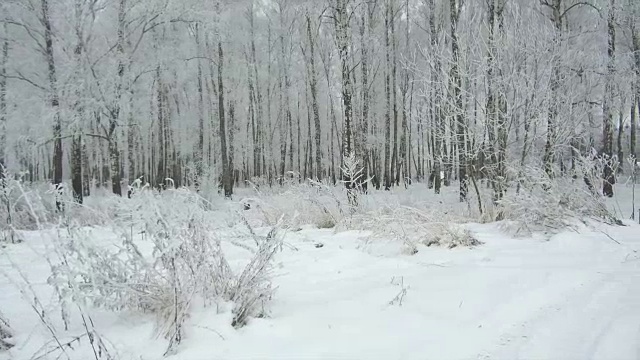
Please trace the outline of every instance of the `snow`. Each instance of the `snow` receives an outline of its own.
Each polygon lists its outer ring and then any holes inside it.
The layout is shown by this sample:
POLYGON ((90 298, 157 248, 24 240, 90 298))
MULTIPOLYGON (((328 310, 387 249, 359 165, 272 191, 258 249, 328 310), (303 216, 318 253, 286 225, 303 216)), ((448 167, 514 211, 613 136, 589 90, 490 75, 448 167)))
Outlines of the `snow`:
MULTIPOLYGON (((317 229, 309 225, 288 233, 272 274, 277 289, 268 309, 269 317, 250 320, 246 327, 238 329, 231 328, 230 304, 206 307, 199 305, 192 309, 185 336, 176 353, 165 358, 178 360, 247 359, 581 359, 623 360, 640 359, 640 247, 640 226, 627 222, 623 228, 596 224, 578 227, 549 237, 512 238, 504 234, 498 224, 468 224, 464 226, 483 244, 477 247, 448 249, 418 245, 418 253, 409 256, 384 241, 370 241, 368 232, 317 229)), ((55 311, 55 296, 46 281, 51 270, 43 255, 50 252, 54 230, 22 233, 25 243, 6 246, 0 253, 0 288, 0 308, 13 325, 16 347, 1 355, 0 359, 30 359, 52 337, 31 308, 29 289, 24 297, 16 284, 21 284, 17 268, 28 278, 63 341, 83 332, 82 321, 74 321, 66 333, 55 311)), ((144 315, 90 310, 95 328, 110 345, 115 359, 162 359, 168 342, 155 336, 153 317, 144 315)), ((85 341, 66 351, 70 359, 93 359, 94 355, 85 341)), ((93 228, 92 233, 97 240, 108 242, 112 237, 105 228, 93 228)), ((233 246, 230 262, 245 257, 245 250, 233 246)), ((41 359, 58 358, 58 352, 41 359)))

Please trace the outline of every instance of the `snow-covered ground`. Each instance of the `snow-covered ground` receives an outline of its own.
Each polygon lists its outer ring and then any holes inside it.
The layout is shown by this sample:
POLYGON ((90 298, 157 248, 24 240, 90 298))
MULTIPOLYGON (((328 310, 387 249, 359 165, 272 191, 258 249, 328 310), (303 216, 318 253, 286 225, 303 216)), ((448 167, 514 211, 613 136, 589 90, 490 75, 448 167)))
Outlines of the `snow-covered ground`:
MULTIPOLYGON (((224 306, 192 308, 185 335, 176 353, 165 358, 180 360, 247 359, 572 359, 632 360, 640 357, 640 227, 628 221, 623 228, 595 224, 591 227, 582 226, 548 237, 513 238, 504 234, 497 224, 468 224, 464 226, 483 244, 478 247, 449 249, 419 245, 417 254, 404 254, 386 242, 368 240, 368 232, 338 231, 307 226, 288 232, 272 273, 276 290, 265 318, 251 319, 245 327, 236 330, 230 326, 231 313, 224 306)), ((84 332, 83 321, 74 321, 66 333, 55 315, 55 296, 46 282, 51 270, 43 255, 51 251, 50 232, 24 232, 25 242, 5 247, 0 258, 1 273, 0 280, 0 309, 13 325, 16 347, 1 355, 0 359, 61 358, 96 359, 85 338, 71 348, 44 355, 43 344, 52 343, 51 332, 44 326, 31 306, 30 295, 37 294, 63 343, 84 332), (27 277, 34 292, 26 288, 17 268, 27 277)), ((90 310, 95 328, 106 342, 114 359, 162 359, 168 341, 155 337, 153 318, 144 315, 90 310)), ((96 238, 110 241, 107 232, 96 227, 92 232, 96 238)), ((246 256, 237 247, 231 254, 246 256)))

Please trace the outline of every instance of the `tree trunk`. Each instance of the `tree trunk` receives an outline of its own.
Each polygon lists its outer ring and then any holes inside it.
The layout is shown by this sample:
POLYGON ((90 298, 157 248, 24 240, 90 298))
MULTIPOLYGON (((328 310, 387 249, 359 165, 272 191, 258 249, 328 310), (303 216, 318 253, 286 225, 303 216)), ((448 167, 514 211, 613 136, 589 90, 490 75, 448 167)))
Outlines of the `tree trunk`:
MULTIPOLYGON (((50 98, 53 115, 53 132, 54 144, 53 167, 53 183, 56 188, 60 188, 62 184, 63 168, 62 127, 59 103, 59 98, 57 86, 57 77, 53 43, 53 33, 50 19, 49 8, 49 0, 41 0, 42 19, 41 20, 44 27, 45 52, 48 68, 48 74, 50 98)), ((56 201, 56 207, 60 212, 62 209, 62 203, 58 197, 56 201)))
POLYGON ((112 192, 117 195, 122 196, 120 174, 120 154, 118 148, 117 140, 118 139, 114 138, 109 140, 108 144, 108 148, 110 165, 110 169, 112 185, 112 192))
POLYGON ((620 174, 622 174, 624 170, 624 160, 625 162, 624 156, 623 141, 622 141, 624 134, 624 121, 623 110, 621 107, 618 118, 617 141, 616 143, 617 147, 617 162, 618 166, 617 171, 620 174))
MULTIPOLYGON (((342 86, 342 96, 344 123, 343 124, 343 156, 348 156, 355 151, 357 147, 354 141, 352 118, 353 114, 352 103, 352 88, 350 72, 351 71, 349 50, 350 46, 350 40, 349 36, 350 32, 348 8, 348 4, 349 0, 336 0, 335 16, 335 23, 338 48, 341 68, 342 86)), ((352 180, 356 181, 359 179, 353 179, 342 177, 348 190, 352 190, 352 180)), ((356 160, 362 155, 356 153, 356 160)))
POLYGON ((390 9, 390 31, 392 48, 392 52, 391 87, 393 115, 392 121, 393 129, 393 146, 391 158, 392 163, 391 166, 391 178, 398 186, 400 181, 399 160, 398 152, 399 148, 398 139, 398 117, 397 94, 397 39, 395 33, 395 9, 394 5, 396 0, 389 0, 391 8, 390 9))
MULTIPOLYGON (((196 148, 194 156, 195 174, 195 187, 198 191, 202 180, 204 164, 204 152, 205 148, 204 141, 204 101, 203 78, 203 73, 201 59, 197 59, 197 79, 196 83, 198 95, 198 108, 197 112, 198 116, 198 134, 196 148)), ((200 39, 200 26, 196 22, 195 27, 195 36, 196 50, 200 58, 201 57, 200 52, 201 52, 200 39)))
MULTIPOLYGON (((467 197, 468 188, 467 179, 467 155, 465 152, 465 127, 463 103, 461 94, 462 88, 462 80, 459 71, 459 54, 457 28, 460 12, 461 10, 459 6, 458 0, 450 0, 451 22, 450 26, 451 34, 452 58, 453 58, 451 71, 453 100, 455 105, 454 112, 456 135, 456 142, 458 153, 458 178, 460 183, 459 192, 460 201, 464 202, 467 197)), ((451 154, 453 157, 453 150, 451 154)))
MULTIPOLYGON (((559 100, 558 100, 561 81, 560 66, 560 60, 558 54, 555 54, 553 62, 553 69, 551 73, 550 89, 551 93, 549 112, 547 119, 547 133, 544 151, 543 163, 545 172, 550 177, 554 177, 553 164, 555 160, 555 149, 557 133, 558 132, 557 125, 559 110, 559 100)), ((562 39, 563 23, 562 12, 562 0, 553 0, 551 5, 553 23, 555 27, 554 39, 555 45, 555 50, 559 51, 560 44, 562 39)))
POLYGON ((254 103, 254 113, 258 113, 255 119, 254 160, 254 176, 261 176, 262 172, 264 152, 263 126, 262 97, 258 72, 258 63, 256 54, 255 35, 254 12, 254 5, 252 0, 249 11, 251 39, 251 59, 253 71, 254 91, 253 99, 254 103))
POLYGON ((86 143, 87 141, 84 136, 82 139, 82 158, 83 174, 82 189, 83 197, 90 196, 90 185, 91 181, 90 170, 89 154, 86 143))
POLYGON ((127 132, 127 141, 128 149, 127 153, 128 159, 128 180, 130 184, 137 179, 139 175, 136 172, 137 159, 138 149, 138 124, 135 123, 133 112, 133 107, 134 91, 132 85, 129 90, 129 108, 127 132))
POLYGON ((225 197, 230 198, 233 193, 233 184, 231 170, 230 168, 227 144, 227 133, 225 120, 223 72, 224 56, 222 43, 219 39, 217 47, 218 49, 218 97, 219 119, 220 142, 221 152, 221 161, 223 174, 222 175, 222 184, 225 197))
POLYGON ((8 32, 8 28, 7 23, 4 23, 3 28, 3 35, 4 39, 2 42, 2 46, 0 50, 0 130, 0 181, 2 181, 2 187, 4 187, 5 171, 6 165, 5 153, 7 145, 7 135, 6 131, 7 117, 7 80, 6 76, 9 51, 8 32))
POLYGON ((503 12, 505 4, 503 1, 490 0, 488 11, 489 25, 489 47, 487 57, 487 82, 488 86, 487 103, 487 130, 489 142, 492 150, 490 154, 491 165, 489 173, 491 183, 494 191, 493 200, 496 205, 502 198, 506 189, 505 179, 506 175, 505 163, 507 136, 506 121, 505 117, 506 107, 504 96, 499 88, 502 74, 499 66, 496 62, 496 56, 499 48, 498 37, 502 35, 503 29, 503 12))
MULTIPOLYGON (((637 117, 638 103, 633 99, 631 108, 630 129, 630 155, 634 157, 637 161, 638 158, 636 153, 637 131, 637 117)), ((633 171, 633 168, 630 170, 633 171)))
POLYGON ((235 136, 236 128, 235 105, 235 101, 230 101, 229 106, 229 126, 228 134, 229 132, 228 151, 228 164, 230 176, 231 188, 235 184, 236 180, 235 173, 235 136))
POLYGON ((317 73, 315 67, 315 41, 312 35, 311 28, 311 21, 308 12, 306 16, 307 24, 307 33, 309 44, 310 82, 311 99, 312 103, 314 125, 315 129, 315 180, 321 180, 323 175, 322 172, 322 160, 321 127, 318 102, 317 77, 317 73))
POLYGON ((125 67, 124 60, 124 50, 126 19, 126 0, 119 0, 118 15, 116 53, 118 58, 117 69, 117 76, 114 100, 113 104, 109 110, 109 130, 107 135, 109 160, 110 164, 110 171, 112 186, 112 192, 117 195, 122 196, 121 185, 121 179, 120 152, 118 149, 118 135, 117 127, 121 114, 121 102, 125 67))
POLYGON ((390 0, 386 0, 385 11, 385 58, 386 62, 385 77, 384 81, 385 85, 385 129, 384 160, 384 186, 385 190, 390 190, 392 181, 391 164, 391 84, 391 52, 390 35, 389 35, 392 12, 390 0))
POLYGON ((613 168, 613 111, 612 107, 614 82, 613 75, 615 68, 615 38, 616 34, 615 25, 615 0, 610 0, 609 13, 607 25, 608 33, 608 57, 607 74, 603 105, 603 155, 605 162, 603 170, 603 194, 608 197, 613 197, 613 186, 615 182, 615 174, 613 168))
POLYGON ((82 137, 80 133, 77 133, 72 136, 71 159, 72 186, 74 199, 77 203, 82 204, 83 202, 83 187, 82 164, 82 137))
POLYGON ((631 117, 630 132, 630 154, 635 156, 637 162, 638 156, 636 152, 637 124, 638 119, 635 114, 640 113, 640 30, 640 26, 637 22, 638 17, 640 17, 640 6, 636 5, 630 13, 630 17, 632 38, 632 48, 634 55, 634 65, 635 79, 633 88, 631 117))

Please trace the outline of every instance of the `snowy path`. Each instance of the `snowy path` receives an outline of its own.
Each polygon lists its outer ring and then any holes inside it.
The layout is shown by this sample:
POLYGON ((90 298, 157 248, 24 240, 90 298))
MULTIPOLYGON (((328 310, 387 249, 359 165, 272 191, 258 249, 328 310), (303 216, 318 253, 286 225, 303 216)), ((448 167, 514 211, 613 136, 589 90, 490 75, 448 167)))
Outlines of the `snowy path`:
MULTIPOLYGON (((276 283, 280 286, 271 319, 255 321, 235 338, 219 344, 224 348, 220 358, 236 359, 275 358, 284 359, 640 359, 640 261, 633 250, 640 247, 640 228, 613 229, 612 237, 623 244, 619 246, 603 234, 582 235, 567 233, 546 241, 508 239, 489 226, 476 226, 475 230, 485 245, 475 249, 425 249, 413 256, 371 256, 358 249, 352 232, 335 235, 314 230, 297 234, 292 242, 300 251, 281 256, 283 265, 276 283), (407 289, 401 306, 389 304, 403 289, 396 283, 401 279, 407 289), (324 242, 324 248, 316 249, 306 240, 324 242)), ((182 355, 182 359, 196 359, 197 349, 182 355)))
MULTIPOLYGON (((547 240, 511 239, 499 232, 494 225, 471 225, 470 229, 486 244, 473 249, 422 248, 413 256, 400 254, 397 248, 381 242, 363 246, 362 233, 348 232, 335 234, 330 230, 307 229, 287 235, 287 246, 279 256, 274 281, 278 288, 271 305, 270 318, 253 320, 244 328, 236 331, 229 326, 228 314, 217 315, 209 311, 196 311, 189 321, 191 325, 178 353, 168 359, 191 360, 232 359, 417 359, 492 359, 625 360, 640 359, 640 253, 640 226, 605 228, 613 240, 600 232, 564 233, 547 240)), ((153 325, 145 318, 101 313, 95 319, 104 336, 118 348, 122 359, 161 359, 167 343, 152 337, 153 325)), ((38 329, 37 321, 24 305, 14 306, 21 296, 4 281, 0 283, 0 306, 11 319, 21 318, 16 330, 26 332, 18 338, 36 344, 39 336, 47 340, 47 333, 38 329)), ((28 271, 37 288, 45 288, 44 279, 35 279, 48 271, 48 265, 29 254, 30 248, 21 245, 10 250, 15 258, 30 264, 28 271)), ((17 350, 15 359, 27 358, 34 352, 28 345, 17 350)))

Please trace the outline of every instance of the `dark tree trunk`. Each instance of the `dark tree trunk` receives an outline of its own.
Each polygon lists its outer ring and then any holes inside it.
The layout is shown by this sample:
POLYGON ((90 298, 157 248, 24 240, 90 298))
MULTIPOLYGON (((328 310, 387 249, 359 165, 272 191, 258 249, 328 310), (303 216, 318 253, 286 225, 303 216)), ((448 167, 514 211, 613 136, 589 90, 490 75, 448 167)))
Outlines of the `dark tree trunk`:
POLYGON ((7 65, 9 52, 8 31, 8 27, 6 23, 3 24, 3 33, 4 41, 2 41, 2 46, 0 50, 0 130, 0 180, 2 183, 2 187, 4 187, 5 171, 6 163, 5 157, 7 133, 6 135, 7 113, 7 81, 6 77, 7 71, 7 65))
MULTIPOLYGON (((456 142, 458 154, 458 177, 460 184, 459 192, 460 202, 466 201, 468 189, 467 168, 467 155, 465 151, 465 123, 463 111, 462 90, 462 80, 459 71, 459 54, 457 28, 460 12, 461 10, 457 0, 450 0, 451 20, 451 30, 452 56, 453 58, 451 71, 453 99, 455 105, 454 112, 456 135, 456 142)), ((453 158, 453 150, 451 154, 453 158)))
POLYGON ((218 41, 218 96, 219 118, 220 143, 221 151, 221 161, 223 174, 222 175, 222 185, 225 197, 230 198, 233 193, 233 183, 229 159, 229 154, 227 144, 227 132, 225 120, 223 72, 224 56, 223 49, 221 41, 218 41))
POLYGON ((387 0, 385 8, 385 56, 386 62, 385 77, 384 81, 385 85, 385 98, 386 102, 385 107, 385 128, 384 161, 384 186, 385 190, 390 190, 392 181, 391 165, 391 90, 391 58, 390 35, 389 35, 392 12, 391 6, 389 0, 387 0))
MULTIPOLYGON (((53 42, 53 35, 49 11, 49 0, 41 0, 41 4, 42 16, 41 20, 44 27, 45 53, 48 67, 48 75, 51 106, 53 113, 53 132, 54 144, 53 167, 53 184, 57 187, 61 187, 63 173, 62 169, 63 165, 62 130, 60 109, 59 108, 59 97, 57 87, 57 77, 55 60, 53 42)), ((55 205, 59 211, 62 210, 62 203, 58 198, 55 205)))
POLYGON ((634 64, 635 76, 634 87, 633 85, 634 93, 632 99, 632 103, 630 131, 630 154, 635 156, 637 162, 638 154, 636 153, 637 137, 637 113, 640 113, 640 31, 640 24, 635 22, 636 16, 640 15, 640 10, 636 10, 631 13, 632 35, 632 43, 635 63, 634 64))
MULTIPOLYGON (((199 190, 202 174, 203 176, 204 158, 204 152, 205 148, 204 141, 204 100, 203 79, 203 75, 201 59, 197 59, 197 77, 198 105, 198 135, 195 153, 194 152, 195 174, 195 186, 196 190, 199 190)), ((195 24, 195 41, 198 54, 201 50, 200 41, 200 28, 199 24, 195 24)))
POLYGON ((78 133, 72 137, 72 142, 71 153, 72 159, 71 163, 72 181, 73 195, 74 199, 77 203, 82 204, 83 202, 83 191, 82 160, 82 136, 78 133))
POLYGON ((83 176, 82 187, 83 197, 90 196, 90 185, 91 181, 90 172, 89 153, 86 144, 87 140, 83 136, 82 143, 82 168, 83 166, 82 175, 83 176))
POLYGON ((615 181, 615 175, 613 167, 613 122, 612 95, 614 86, 613 81, 613 75, 615 68, 615 38, 616 34, 615 25, 615 0, 610 0, 609 13, 607 25, 608 33, 608 49, 607 53, 608 57, 607 75, 603 105, 603 155, 605 162, 603 170, 603 194, 608 197, 612 197, 614 193, 613 188, 615 181))
MULTIPOLYGON (((346 157, 356 150, 357 146, 354 140, 353 130, 352 87, 350 72, 351 70, 350 61, 350 40, 349 36, 350 32, 348 8, 348 0, 336 0, 335 18, 336 34, 341 68, 342 86, 342 98, 344 122, 343 125, 343 140, 342 155, 346 157)), ((352 184, 350 178, 343 178, 346 188, 351 190, 352 184)), ((356 160, 361 155, 356 153, 356 160)), ((355 174, 349 174, 350 176, 355 174)))
POLYGON ((120 169, 120 154, 118 148, 117 139, 111 139, 108 144, 108 148, 110 164, 110 168, 112 187, 112 192, 117 195, 121 196, 122 194, 121 186, 120 169))

